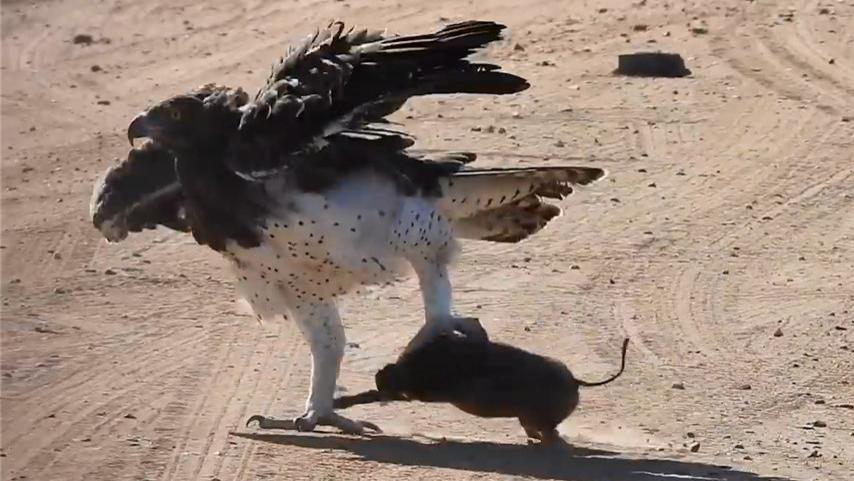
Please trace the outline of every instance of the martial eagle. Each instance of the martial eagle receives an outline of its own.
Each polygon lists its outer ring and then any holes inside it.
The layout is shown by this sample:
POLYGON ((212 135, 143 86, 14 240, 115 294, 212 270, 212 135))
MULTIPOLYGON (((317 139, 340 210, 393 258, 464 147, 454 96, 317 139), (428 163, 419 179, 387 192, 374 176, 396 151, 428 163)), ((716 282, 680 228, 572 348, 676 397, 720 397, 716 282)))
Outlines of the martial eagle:
POLYGON ((128 128, 129 139, 148 138, 147 143, 131 151, 126 162, 109 170, 96 184, 91 205, 92 221, 109 241, 121 240, 130 232, 161 225, 191 233, 197 242, 219 252, 233 269, 239 290, 260 318, 293 318, 310 346, 312 357, 311 386, 304 413, 292 421, 255 416, 262 428, 293 428, 311 431, 318 425, 329 425, 354 434, 377 428, 372 423, 347 419, 333 411, 333 395, 346 342, 337 304, 339 298, 364 286, 395 282, 414 270, 422 291, 426 321, 409 346, 455 329, 473 335, 486 335, 476 320, 454 315, 448 265, 458 250, 458 238, 515 243, 541 230, 561 210, 543 199, 561 199, 572 193, 574 185, 590 184, 606 175, 602 169, 589 167, 470 168, 474 154, 425 155, 409 150, 414 141, 405 133, 389 130, 385 117, 399 109, 409 97, 434 94, 513 94, 529 88, 528 82, 493 65, 468 61, 468 55, 501 38, 502 25, 486 21, 465 21, 424 35, 388 36, 384 33, 348 29, 338 21, 312 35, 275 65, 269 79, 251 102, 243 90, 213 85, 154 104, 133 119, 128 128))

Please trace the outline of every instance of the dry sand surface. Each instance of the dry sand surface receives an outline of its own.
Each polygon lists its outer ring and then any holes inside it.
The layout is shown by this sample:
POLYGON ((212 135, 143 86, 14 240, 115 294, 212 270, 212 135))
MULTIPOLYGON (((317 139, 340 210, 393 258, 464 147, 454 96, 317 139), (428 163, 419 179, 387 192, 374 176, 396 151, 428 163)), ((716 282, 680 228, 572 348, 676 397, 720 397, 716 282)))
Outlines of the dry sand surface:
MULTIPOLYGON (((854 283, 854 1, 838 0, 673 2, 613 0, 344 1, 4 0, 2 4, 2 479, 39 481, 338 479, 557 479, 570 481, 696 479, 854 480, 854 283), (434 29, 446 21, 490 18, 508 24, 507 40, 489 49, 488 56, 532 81, 532 89, 512 97, 414 100, 396 118, 419 137, 419 147, 473 150, 483 165, 536 165, 569 161, 609 168, 609 178, 561 203, 566 213, 537 236, 516 246, 469 242, 453 274, 459 310, 479 316, 494 338, 561 358, 582 378, 597 379, 617 370, 621 338, 631 337, 627 372, 615 384, 582 392, 582 406, 559 430, 578 448, 571 454, 526 447, 522 430, 514 420, 479 420, 443 406, 397 404, 354 408, 353 414, 380 423, 386 435, 360 439, 332 432, 263 434, 242 425, 250 414, 293 415, 302 411, 309 375, 309 351, 293 323, 259 325, 235 299, 232 281, 217 254, 196 246, 189 236, 158 229, 117 244, 106 245, 87 219, 93 179, 128 149, 124 132, 130 118, 150 102, 213 80, 256 90, 285 45, 333 17, 405 34, 434 29), (618 54, 649 48, 683 53, 694 76, 680 80, 612 77, 618 54), (92 43, 73 43, 78 34, 90 34, 92 43)), ((368 388, 375 370, 393 359, 422 322, 420 295, 413 281, 355 298, 344 309, 349 343, 340 380, 342 393, 368 388)))

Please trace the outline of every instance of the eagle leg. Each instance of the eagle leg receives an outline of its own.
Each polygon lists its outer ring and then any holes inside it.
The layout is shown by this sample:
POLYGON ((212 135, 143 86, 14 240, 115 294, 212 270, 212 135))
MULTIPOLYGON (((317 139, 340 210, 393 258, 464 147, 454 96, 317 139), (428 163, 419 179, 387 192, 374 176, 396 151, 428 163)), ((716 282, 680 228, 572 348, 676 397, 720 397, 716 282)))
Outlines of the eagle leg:
POLYGON ((449 334, 456 331, 474 340, 484 341, 488 340, 488 335, 477 318, 456 316, 452 312, 452 289, 448 274, 447 263, 438 258, 432 261, 422 259, 411 263, 418 277, 424 304, 426 322, 407 345, 405 352, 414 350, 442 334, 449 334))
POLYGON ((364 421, 351 420, 333 412, 334 392, 345 345, 345 333, 336 304, 321 297, 320 301, 308 302, 299 297, 291 308, 291 312, 310 348, 312 357, 311 384, 304 414, 292 420, 282 420, 256 415, 249 418, 247 425, 253 421, 258 421, 260 429, 281 429, 311 432, 319 425, 336 427, 346 433, 361 434, 367 429, 380 431, 375 424, 364 421))

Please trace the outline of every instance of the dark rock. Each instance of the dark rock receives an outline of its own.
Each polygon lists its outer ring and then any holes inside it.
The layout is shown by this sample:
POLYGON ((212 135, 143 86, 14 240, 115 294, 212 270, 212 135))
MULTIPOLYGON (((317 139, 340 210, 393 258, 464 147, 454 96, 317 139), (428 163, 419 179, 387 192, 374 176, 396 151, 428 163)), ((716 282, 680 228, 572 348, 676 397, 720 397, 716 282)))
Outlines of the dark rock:
POLYGON ((686 68, 683 58, 678 54, 654 52, 643 52, 637 53, 619 55, 618 60, 618 67, 613 73, 628 76, 653 77, 666 77, 671 78, 680 77, 684 77, 691 74, 690 70, 686 68))

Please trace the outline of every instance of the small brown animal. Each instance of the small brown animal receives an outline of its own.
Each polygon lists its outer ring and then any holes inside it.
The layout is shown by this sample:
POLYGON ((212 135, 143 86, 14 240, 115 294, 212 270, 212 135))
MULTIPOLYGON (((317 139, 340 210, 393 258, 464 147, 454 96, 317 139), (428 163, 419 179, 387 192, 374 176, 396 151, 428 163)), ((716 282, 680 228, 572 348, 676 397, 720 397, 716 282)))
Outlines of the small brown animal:
POLYGON ((528 437, 546 442, 560 440, 556 427, 574 411, 579 401, 579 386, 600 386, 616 380, 624 372, 628 338, 622 343, 622 360, 619 372, 604 381, 592 382, 576 379, 568 368, 559 361, 505 344, 489 341, 477 341, 454 335, 444 335, 415 350, 403 353, 396 363, 388 364, 375 374, 376 389, 334 399, 334 408, 341 409, 355 405, 389 401, 412 401, 449 403, 467 413, 481 417, 513 417, 518 418, 528 437))

